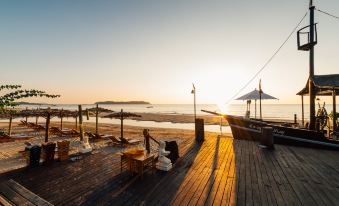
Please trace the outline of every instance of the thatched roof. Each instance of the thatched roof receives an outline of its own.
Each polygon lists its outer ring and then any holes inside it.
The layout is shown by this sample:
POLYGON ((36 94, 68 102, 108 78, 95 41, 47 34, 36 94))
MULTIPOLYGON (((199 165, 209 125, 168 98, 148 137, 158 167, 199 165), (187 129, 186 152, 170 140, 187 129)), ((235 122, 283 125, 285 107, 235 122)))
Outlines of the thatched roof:
POLYGON ((103 117, 108 118, 113 118, 117 119, 134 117, 142 117, 139 115, 134 113, 126 112, 114 112, 116 113, 109 114, 103 117))
MULTIPOLYGON (((338 96, 339 92, 339 74, 332 74, 330 75, 315 75, 313 79, 314 85, 315 85, 316 95, 321 96, 331 96, 334 89, 336 92, 338 96)), ((306 85, 302 90, 297 93, 297 95, 309 95, 309 89, 308 80, 306 84, 306 85)))
MULTIPOLYGON (((101 113, 105 113, 103 112, 107 113, 111 113, 115 111, 108 109, 100 107, 98 107, 98 112, 101 113)), ((94 112, 94 114, 97 110, 97 108, 95 107, 91 108, 86 109, 90 112, 94 112)))

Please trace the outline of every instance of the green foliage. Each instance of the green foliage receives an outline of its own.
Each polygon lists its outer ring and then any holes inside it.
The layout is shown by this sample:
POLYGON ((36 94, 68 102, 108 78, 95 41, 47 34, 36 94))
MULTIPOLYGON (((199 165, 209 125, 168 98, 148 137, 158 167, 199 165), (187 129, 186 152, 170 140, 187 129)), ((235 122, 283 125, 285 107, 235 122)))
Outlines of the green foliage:
POLYGON ((20 85, 0 85, 0 92, 4 90, 9 90, 9 92, 5 94, 0 96, 0 113, 5 113, 6 111, 5 112, 6 107, 11 107, 16 106, 15 100, 16 101, 25 98, 33 97, 37 97, 56 98, 61 96, 59 95, 54 95, 48 94, 44 91, 32 89, 28 90, 20 89, 23 87, 20 85))
MULTIPOLYGON (((329 115, 329 117, 333 120, 334 115, 333 110, 329 115)), ((336 116, 336 121, 339 117, 339 113, 337 111, 336 116)))

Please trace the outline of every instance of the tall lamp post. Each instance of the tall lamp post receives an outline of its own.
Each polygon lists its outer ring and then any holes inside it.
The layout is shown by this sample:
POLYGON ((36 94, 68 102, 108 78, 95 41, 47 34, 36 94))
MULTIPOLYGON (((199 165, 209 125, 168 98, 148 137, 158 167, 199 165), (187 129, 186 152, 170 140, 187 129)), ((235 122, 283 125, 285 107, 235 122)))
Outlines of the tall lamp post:
POLYGON ((262 120, 262 105, 261 101, 262 99, 262 95, 263 91, 262 90, 261 80, 260 78, 259 85, 259 94, 260 108, 260 120, 262 120))
POLYGON ((191 92, 192 95, 193 93, 194 97, 194 122, 196 122, 196 89, 194 84, 192 82, 193 88, 191 92))
POLYGON ((191 90, 191 94, 193 94, 194 98, 194 123, 195 131, 194 129, 195 133, 195 139, 197 135, 197 133, 196 128, 197 130, 196 125, 196 89, 194 83, 192 83, 193 87, 192 92, 191 90))

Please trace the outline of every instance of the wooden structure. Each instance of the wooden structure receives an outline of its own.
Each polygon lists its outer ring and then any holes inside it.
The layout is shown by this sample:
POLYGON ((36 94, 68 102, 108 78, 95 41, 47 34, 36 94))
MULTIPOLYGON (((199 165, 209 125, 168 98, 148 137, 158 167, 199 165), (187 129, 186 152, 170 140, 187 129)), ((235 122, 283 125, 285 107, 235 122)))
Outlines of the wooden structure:
POLYGON ((143 180, 131 178, 128 172, 120 173, 120 155, 102 152, 84 157, 74 163, 55 163, 48 168, 42 167, 34 168, 28 172, 23 170, 14 171, 0 175, 0 182, 13 179, 34 193, 55 205, 177 205, 305 205, 339 205, 339 157, 336 151, 320 150, 316 149, 281 145, 275 145, 275 151, 263 150, 257 147, 257 142, 236 139, 211 137, 202 144, 194 144, 192 139, 188 139, 179 145, 180 157, 172 170, 167 173, 161 172, 152 173, 145 171, 143 180))
POLYGON ((316 119, 315 114, 315 102, 316 94, 314 82, 314 48, 317 43, 317 34, 316 25, 314 22, 314 13, 315 7, 313 4, 313 0, 310 0, 309 8, 310 16, 310 22, 309 26, 307 26, 301 29, 297 32, 297 36, 298 50, 307 51, 309 51, 309 76, 307 84, 308 86, 308 91, 310 102, 309 101, 310 107, 310 116, 309 129, 311 130, 315 130, 316 119), (306 42, 301 42, 301 36, 304 36, 302 35, 306 35, 306 42))
POLYGON ((141 117, 141 116, 134 113, 126 112, 123 111, 123 109, 121 109, 121 112, 118 112, 112 113, 103 117, 107 118, 111 118, 120 119, 121 123, 121 138, 122 142, 121 144, 122 146, 123 142, 128 142, 126 141, 128 140, 124 139, 123 134, 123 120, 127 118, 134 117, 141 117))
MULTIPOLYGON (((249 112, 250 114, 250 107, 251 101, 249 100, 254 100, 255 102, 255 118, 257 118, 257 100, 259 100, 260 102, 260 114, 262 113, 261 107, 261 100, 278 100, 278 99, 274 97, 263 92, 260 87, 260 89, 259 90, 255 89, 252 91, 242 96, 237 98, 236 100, 247 100, 247 106, 246 113, 249 112)), ((260 115, 260 120, 261 118, 262 120, 262 115, 260 115)), ((249 114, 248 116, 250 116, 249 114)))
POLYGON ((30 191, 18 183, 11 179, 0 184, 0 205, 8 206, 13 205, 29 205, 48 206, 52 206, 52 204, 43 199, 30 191))
POLYGON ((155 170, 155 164, 156 158, 155 160, 155 155, 146 151, 145 151, 140 155, 130 156, 126 155, 123 153, 119 154, 121 157, 121 173, 123 170, 123 166, 126 165, 127 165, 127 169, 133 174, 137 174, 143 180, 144 172, 147 166, 150 167, 151 167, 152 170, 155 170))
POLYGON ((107 109, 100 107, 99 108, 99 104, 96 104, 96 107, 90 108, 85 111, 87 111, 93 113, 91 112, 95 113, 96 124, 94 125, 96 125, 95 128, 95 135, 98 136, 99 136, 98 123, 99 113, 112 113, 115 111, 107 109))
MULTIPOLYGON (((333 118, 334 120, 337 118, 336 115, 337 110, 336 107, 336 97, 339 93, 339 74, 334 74, 330 75, 314 75, 312 81, 315 98, 317 96, 332 96, 332 101, 334 117, 333 118)), ((303 97, 310 94, 310 85, 306 84, 305 88, 304 88, 299 92, 296 94, 301 96, 302 100, 302 120, 304 123, 304 104, 303 97)), ((336 131, 337 128, 336 121, 334 121, 333 122, 333 131, 336 131)))

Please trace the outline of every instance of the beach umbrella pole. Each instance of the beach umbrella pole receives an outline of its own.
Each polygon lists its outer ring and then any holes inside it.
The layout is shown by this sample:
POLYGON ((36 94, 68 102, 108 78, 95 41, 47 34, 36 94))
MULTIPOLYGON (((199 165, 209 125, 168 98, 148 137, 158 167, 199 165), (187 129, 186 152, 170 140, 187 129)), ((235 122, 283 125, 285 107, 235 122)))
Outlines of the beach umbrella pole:
POLYGON ((48 111, 47 115, 45 129, 45 142, 48 142, 49 138, 49 131, 50 119, 51 115, 48 111))
POLYGON ((83 125, 82 110, 82 106, 80 105, 78 105, 79 117, 79 122, 80 136, 80 141, 83 141, 84 134, 83 131, 83 125))
MULTIPOLYGON (((121 122, 121 140, 124 140, 123 139, 123 109, 121 109, 121 118, 120 116, 121 122)), ((123 144, 122 141, 121 142, 121 144, 123 144)))
POLYGON ((61 120, 60 124, 60 128, 62 131, 63 127, 63 108, 60 113, 60 122, 61 120))
POLYGON ((9 126, 8 135, 11 136, 12 124, 12 115, 10 115, 9 124, 9 126))
POLYGON ((96 127, 95 134, 98 135, 98 103, 96 106, 96 127))

